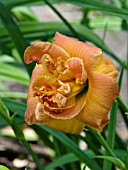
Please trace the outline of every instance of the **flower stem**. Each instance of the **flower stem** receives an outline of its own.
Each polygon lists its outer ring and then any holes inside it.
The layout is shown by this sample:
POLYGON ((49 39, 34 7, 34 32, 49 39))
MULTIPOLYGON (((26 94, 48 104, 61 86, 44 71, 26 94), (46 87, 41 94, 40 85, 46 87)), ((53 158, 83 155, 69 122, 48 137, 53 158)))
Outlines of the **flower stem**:
POLYGON ((106 142, 104 138, 102 136, 100 132, 101 131, 94 130, 96 129, 89 128, 89 129, 97 139, 103 146, 108 154, 113 157, 116 158, 116 156, 113 152, 109 146, 106 142))
MULTIPOLYGON (((114 154, 112 150, 109 146, 105 140, 102 136, 100 132, 101 131, 98 131, 89 127, 89 129, 92 133, 102 145, 105 149, 109 156, 110 155, 112 157, 117 159, 118 161, 118 159, 115 154, 114 154)), ((120 159, 119 161, 120 165, 122 165, 122 169, 121 167, 122 170, 127 170, 127 169, 124 164, 120 159)))
POLYGON ((120 94, 117 98, 117 101, 118 103, 125 112, 128 112, 128 106, 123 100, 120 94))
MULTIPOLYGON (((112 151, 114 148, 115 141, 116 127, 117 114, 117 110, 118 106, 117 102, 114 102, 114 103, 111 109, 110 120, 108 127, 108 134, 106 140, 106 142, 111 149, 112 151)), ((112 163, 110 161, 104 160, 103 169, 104 170, 111 170, 112 163)), ((108 155, 106 152, 106 156, 108 155)))

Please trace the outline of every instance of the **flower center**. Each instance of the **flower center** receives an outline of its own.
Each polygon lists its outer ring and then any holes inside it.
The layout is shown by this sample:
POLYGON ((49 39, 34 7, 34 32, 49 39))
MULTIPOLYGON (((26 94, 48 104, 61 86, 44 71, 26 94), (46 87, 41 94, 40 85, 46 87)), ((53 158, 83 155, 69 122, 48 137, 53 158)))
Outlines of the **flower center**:
POLYGON ((82 60, 76 57, 71 58, 65 61, 66 60, 61 59, 61 57, 57 58, 56 60, 51 58, 49 55, 45 54, 42 58, 42 64, 44 71, 42 75, 37 77, 34 81, 32 86, 33 90, 33 95, 38 97, 39 102, 36 109, 36 118, 41 120, 40 109, 42 110, 43 108, 43 113, 50 115, 51 111, 57 114, 61 113, 64 109, 73 107, 75 104, 75 96, 79 94, 86 86, 87 74, 84 68, 84 65, 82 60))

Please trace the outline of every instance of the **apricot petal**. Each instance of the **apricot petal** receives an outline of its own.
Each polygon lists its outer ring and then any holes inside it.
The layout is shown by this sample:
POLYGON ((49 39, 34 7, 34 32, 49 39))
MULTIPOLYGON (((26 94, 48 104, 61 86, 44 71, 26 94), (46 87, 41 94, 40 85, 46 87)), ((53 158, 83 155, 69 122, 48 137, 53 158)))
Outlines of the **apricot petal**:
POLYGON ((44 54, 46 54, 50 55, 53 59, 58 59, 56 58, 60 57, 64 60, 68 60, 66 59, 70 58, 69 54, 62 48, 54 44, 47 42, 38 42, 36 43, 35 43, 27 48, 25 51, 24 56, 24 62, 25 60, 26 64, 28 64, 32 61, 36 61, 37 63, 41 63, 41 59, 44 54))
POLYGON ((84 123, 89 126, 96 128, 100 130, 108 123, 108 115, 107 117, 110 108, 112 104, 118 95, 119 91, 117 82, 112 78, 104 74, 99 73, 97 72, 93 72, 92 75, 89 80, 89 86, 88 90, 86 94, 86 102, 85 106, 81 112, 76 116, 77 120, 78 120, 84 123))

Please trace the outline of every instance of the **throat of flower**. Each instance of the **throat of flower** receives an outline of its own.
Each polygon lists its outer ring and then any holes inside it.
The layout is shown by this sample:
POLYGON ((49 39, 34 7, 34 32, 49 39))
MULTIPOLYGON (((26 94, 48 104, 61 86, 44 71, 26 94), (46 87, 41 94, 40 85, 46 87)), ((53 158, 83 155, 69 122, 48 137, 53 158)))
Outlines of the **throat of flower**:
POLYGON ((69 83, 71 88, 70 96, 69 94, 68 99, 72 98, 72 97, 77 95, 85 89, 86 89, 87 85, 87 81, 86 83, 82 83, 76 84, 76 82, 71 82, 69 83))

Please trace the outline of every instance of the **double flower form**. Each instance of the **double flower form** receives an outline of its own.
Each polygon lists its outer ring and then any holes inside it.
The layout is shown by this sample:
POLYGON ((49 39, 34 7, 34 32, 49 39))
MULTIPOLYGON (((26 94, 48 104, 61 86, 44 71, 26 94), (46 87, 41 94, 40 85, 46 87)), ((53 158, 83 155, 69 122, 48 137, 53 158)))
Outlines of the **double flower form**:
POLYGON ((28 91, 27 107, 25 115, 25 121, 29 124, 43 124, 51 128, 68 133, 76 134, 81 132, 85 125, 101 130, 108 122, 108 113, 111 106, 114 101, 118 95, 118 85, 115 79, 118 75, 118 71, 111 61, 103 56, 101 49, 98 48, 92 45, 87 44, 74 39, 63 35, 59 33, 56 33, 53 43, 45 42, 38 42, 27 48, 24 54, 24 61, 28 64, 32 61, 38 62, 33 71, 28 91))

